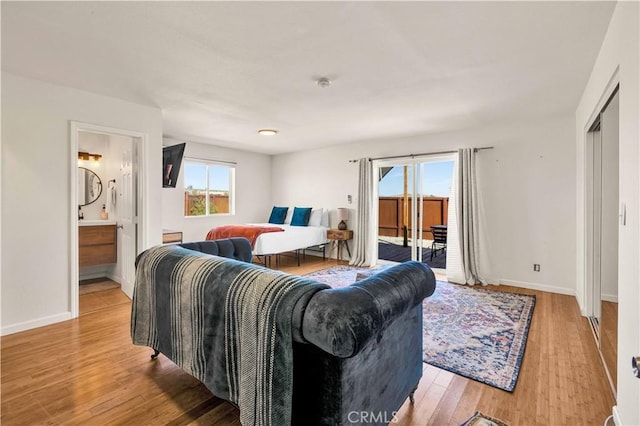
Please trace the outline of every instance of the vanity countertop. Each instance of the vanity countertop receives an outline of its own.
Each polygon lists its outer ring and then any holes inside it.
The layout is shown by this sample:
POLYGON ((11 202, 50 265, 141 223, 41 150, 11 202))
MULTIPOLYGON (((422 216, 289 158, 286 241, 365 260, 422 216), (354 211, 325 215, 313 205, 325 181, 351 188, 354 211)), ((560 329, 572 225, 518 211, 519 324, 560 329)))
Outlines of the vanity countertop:
POLYGON ((107 220, 96 219, 92 220, 82 219, 83 220, 78 220, 78 225, 81 226, 91 226, 110 225, 116 225, 116 221, 107 219, 107 220))

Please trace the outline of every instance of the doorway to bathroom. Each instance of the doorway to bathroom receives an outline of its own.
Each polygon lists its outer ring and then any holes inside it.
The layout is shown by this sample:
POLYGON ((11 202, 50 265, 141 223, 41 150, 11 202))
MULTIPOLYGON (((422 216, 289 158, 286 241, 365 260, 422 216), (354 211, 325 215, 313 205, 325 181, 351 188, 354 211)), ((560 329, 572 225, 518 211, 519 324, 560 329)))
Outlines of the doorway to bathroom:
POLYGON ((110 303, 123 303, 132 295, 135 276, 135 257, 142 248, 143 213, 142 190, 142 164, 141 157, 146 139, 144 134, 125 130, 76 122, 71 122, 71 175, 72 195, 70 216, 71 228, 71 272, 70 289, 72 317, 106 306, 110 303))

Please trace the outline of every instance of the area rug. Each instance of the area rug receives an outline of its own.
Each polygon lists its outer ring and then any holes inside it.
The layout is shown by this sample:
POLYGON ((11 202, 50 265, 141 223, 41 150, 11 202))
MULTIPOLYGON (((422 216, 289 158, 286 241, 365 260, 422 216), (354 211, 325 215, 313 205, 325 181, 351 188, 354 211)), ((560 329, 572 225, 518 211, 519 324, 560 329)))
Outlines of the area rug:
POLYGON ((509 425, 500 420, 486 415, 478 411, 474 413, 475 414, 460 426, 507 426, 509 425))
MULTIPOLYGON (((490 290, 482 288, 464 286, 438 281, 435 293, 424 301, 423 318, 423 358, 426 363, 468 378, 511 392, 515 388, 526 344, 530 324, 535 304, 535 296, 490 290)), ((358 274, 370 276, 371 270, 367 268, 359 268, 340 265, 305 275, 306 277, 326 283, 333 287, 342 287, 354 283, 358 274)))

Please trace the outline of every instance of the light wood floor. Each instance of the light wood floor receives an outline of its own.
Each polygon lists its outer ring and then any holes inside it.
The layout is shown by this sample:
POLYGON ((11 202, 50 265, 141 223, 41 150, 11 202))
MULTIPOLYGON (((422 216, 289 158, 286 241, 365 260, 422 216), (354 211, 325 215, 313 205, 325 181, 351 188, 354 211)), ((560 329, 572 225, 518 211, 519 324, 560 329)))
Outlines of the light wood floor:
MULTIPOLYGON (((132 345, 129 334, 130 302, 117 288, 81 295, 81 314, 78 319, 7 336, 1 338, 1 424, 7 425, 89 424, 156 425, 182 425, 191 424, 239 425, 238 411, 232 405, 213 396, 203 385, 161 356, 155 361, 150 360, 151 349, 132 345)), ((461 377, 425 364, 423 377, 416 395, 415 405, 405 404, 397 415, 398 425, 458 425, 478 410, 513 425, 602 425, 614 403, 587 321, 581 317, 574 297, 502 286, 498 290, 535 294, 537 301, 519 379, 514 392, 510 393, 461 377)), ((282 261, 280 270, 301 274, 335 265, 335 261, 323 262, 310 256, 300 268, 282 261)))
POLYGON ((104 278, 102 279, 96 279, 81 282, 79 290, 80 297, 79 300, 79 309, 80 315, 82 315, 98 310, 114 306, 120 304, 130 304, 130 300, 120 289, 120 284, 108 279, 104 278))

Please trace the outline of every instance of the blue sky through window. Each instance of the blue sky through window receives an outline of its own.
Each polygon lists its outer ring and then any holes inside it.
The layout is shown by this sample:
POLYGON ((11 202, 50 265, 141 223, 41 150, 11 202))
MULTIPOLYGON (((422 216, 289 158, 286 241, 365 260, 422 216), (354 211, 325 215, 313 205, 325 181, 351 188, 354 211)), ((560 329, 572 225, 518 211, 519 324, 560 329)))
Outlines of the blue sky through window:
MULTIPOLYGON (((453 161, 424 163, 423 172, 424 170, 423 181, 423 196, 436 196, 449 197, 454 163, 453 161)), ((403 166, 396 166, 379 182, 379 196, 398 196, 403 194, 403 166)), ((408 169, 409 177, 409 191, 411 191, 411 165, 408 169)))
MULTIPOLYGON (((185 188, 202 189, 206 188, 206 164, 190 163, 185 163, 185 188)), ((229 168, 225 166, 209 165, 209 190, 214 191, 229 191, 230 187, 229 180, 229 168)))

